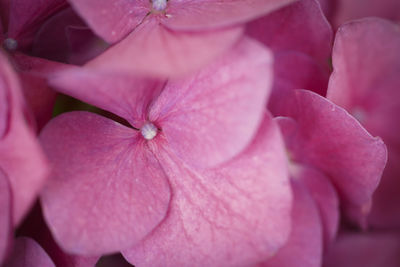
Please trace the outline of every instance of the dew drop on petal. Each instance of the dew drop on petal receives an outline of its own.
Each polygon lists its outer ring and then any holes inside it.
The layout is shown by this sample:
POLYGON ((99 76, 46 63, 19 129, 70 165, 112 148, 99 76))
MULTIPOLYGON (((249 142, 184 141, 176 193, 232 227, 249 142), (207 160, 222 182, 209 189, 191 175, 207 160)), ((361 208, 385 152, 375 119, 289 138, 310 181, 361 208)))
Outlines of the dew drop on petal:
POLYGON ((141 133, 143 137, 147 140, 151 140, 157 135, 158 131, 157 127, 152 123, 150 122, 146 122, 142 127, 140 130, 141 133))
POLYGON ((11 51, 15 51, 18 47, 18 43, 15 39, 11 38, 8 38, 3 41, 3 46, 6 50, 11 51))

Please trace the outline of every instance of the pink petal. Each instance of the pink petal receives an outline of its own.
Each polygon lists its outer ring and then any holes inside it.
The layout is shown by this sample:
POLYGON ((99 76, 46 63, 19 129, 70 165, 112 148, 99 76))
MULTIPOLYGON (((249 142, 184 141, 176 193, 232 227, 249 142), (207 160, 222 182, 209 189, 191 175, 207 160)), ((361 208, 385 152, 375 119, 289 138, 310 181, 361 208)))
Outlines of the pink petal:
POLYGON ((0 167, 0 264, 2 264, 7 254, 9 247, 11 239, 12 232, 11 225, 12 225, 11 218, 11 206, 12 208, 11 199, 11 194, 9 185, 7 177, 4 173, 0 167))
POLYGON ((345 108, 362 123, 364 127, 374 135, 380 136, 388 147, 390 158, 380 186, 374 197, 374 206, 371 213, 370 222, 378 226, 390 226, 395 227, 400 226, 400 215, 397 203, 400 203, 400 196, 394 188, 399 185, 400 170, 398 166, 398 160, 400 156, 399 146, 400 120, 398 115, 400 111, 400 75, 400 32, 400 27, 382 19, 372 18, 352 22, 339 29, 334 46, 333 57, 334 71, 330 79, 327 97, 335 103, 345 108), (374 66, 373 68, 364 66, 374 66))
POLYGON ((133 264, 140 266, 249 266, 271 256, 285 243, 290 231, 291 192, 287 172, 287 163, 282 141, 277 126, 270 118, 266 117, 257 136, 244 152, 228 162, 213 169, 197 172, 186 165, 167 148, 158 150, 158 156, 169 178, 173 192, 173 197, 168 215, 165 219, 149 236, 136 246, 123 251, 123 255, 133 264))
POLYGON ((319 62, 322 66, 327 67, 328 62, 331 53, 333 33, 330 25, 324 16, 319 5, 316 0, 302 0, 295 3, 275 12, 261 18, 248 24, 247 29, 247 34, 263 43, 275 51, 279 51, 292 50, 304 53, 310 56, 319 62))
POLYGON ((115 42, 123 38, 137 27, 142 21, 150 10, 151 3, 147 0, 116 0, 112 1, 106 0, 69 0, 71 4, 75 9, 85 20, 92 29, 100 36, 109 42, 115 42))
POLYGON ((335 14, 333 18, 333 25, 337 27, 348 21, 361 18, 368 17, 382 17, 386 19, 394 20, 400 22, 400 2, 397 0, 335 0, 338 1, 337 8, 335 14))
POLYGON ((50 83, 58 91, 113 113, 127 120, 134 126, 140 128, 147 115, 149 106, 159 94, 165 83, 158 80, 139 77, 131 75, 121 75, 117 73, 112 74, 108 73, 97 72, 83 68, 76 67, 67 69, 58 73, 51 77, 50 83))
POLYGON ((174 0, 170 0, 166 12, 171 16, 162 22, 169 27, 176 30, 198 30, 213 29, 217 27, 223 27, 235 25, 246 22, 278 9, 290 3, 295 2, 295 0, 208 0, 198 1, 186 0, 180 1, 174 0))
MULTIPOLYGON (((324 174, 317 170, 304 165, 295 165, 291 167, 292 173, 291 172, 292 177, 301 181, 307 188, 318 208, 319 214, 323 228, 324 246, 327 249, 332 242, 336 237, 339 220, 339 203, 337 194, 335 189, 329 180, 324 174)), ((290 119, 288 118, 280 118, 283 119, 290 119)))
POLYGON ((381 139, 372 137, 359 123, 344 110, 318 95, 312 92, 303 90, 295 90, 290 98, 285 99, 286 109, 282 113, 286 116, 293 118, 298 124, 298 131, 287 144, 292 144, 289 149, 293 155, 294 161, 308 164, 318 169, 330 177, 343 201, 343 206, 350 218, 359 222, 364 219, 367 211, 365 210, 371 199, 372 194, 379 183, 387 158, 386 148, 381 139))
POLYGON ((26 237, 20 237, 15 240, 14 250, 9 260, 6 265, 8 267, 29 267, 33 266, 48 267, 55 267, 54 263, 42 248, 33 239, 26 237))
POLYGON ((34 35, 38 27, 45 19, 59 10, 66 6, 66 0, 44 0, 39 2, 35 0, 14 0, 10 2, 10 15, 8 27, 8 36, 19 40, 19 47, 24 46, 31 43, 34 35))
POLYGON ((244 149, 252 139, 264 114, 265 106, 271 83, 271 57, 268 51, 250 39, 245 39, 232 50, 222 58, 193 76, 186 79, 172 81, 168 83, 160 96, 151 108, 149 116, 149 121, 157 121, 172 148, 185 162, 189 162, 193 166, 205 167, 218 164, 231 158, 244 149))
POLYGON ((386 233, 343 233, 338 239, 327 255, 324 260, 324 267, 352 267, 356 266, 371 267, 396 267, 400 266, 399 251, 400 253, 400 237, 398 232, 388 232, 386 233))
POLYGON ((136 243, 152 230, 164 217, 167 211, 170 197, 169 187, 164 172, 137 132, 118 123, 94 114, 86 112, 75 112, 64 114, 52 120, 44 129, 41 134, 41 140, 54 169, 51 179, 46 185, 41 196, 43 211, 47 222, 56 240, 62 248, 68 252, 85 255, 97 255, 114 252, 136 243))
MULTIPOLYGON (((7 95, 8 105, 6 124, 6 131, 2 133, 2 137, 0 141, 0 163, 1 167, 8 177, 12 191, 13 221, 14 225, 18 224, 30 205, 31 205, 42 185, 47 177, 48 171, 47 162, 32 130, 28 127, 25 115, 26 109, 18 81, 16 75, 8 64, 7 60, 0 54, 0 85, 1 95, 7 95)), ((0 119, 3 121, 4 117, 0 119)))
POLYGON ((18 228, 18 236, 28 236, 32 238, 39 243, 42 247, 48 254, 55 264, 56 266, 69 267, 94 267, 96 263, 100 257, 96 256, 86 257, 72 254, 68 254, 61 249, 56 243, 53 238, 51 233, 43 217, 41 207, 38 201, 30 211, 28 215, 24 220, 22 224, 18 228))
POLYGON ((139 26, 133 32, 120 42, 116 44, 88 63, 88 67, 98 70, 104 70, 114 72, 137 72, 145 75, 166 77, 175 76, 180 76, 184 74, 189 73, 202 67, 227 50, 238 40, 242 33, 242 27, 237 27, 200 33, 182 32, 171 31, 160 24, 157 20, 151 19, 145 21, 139 26))
POLYGON ((283 248, 272 258, 260 264, 260 266, 271 267, 297 267, 301 266, 314 267, 320 267, 322 259, 322 228, 317 208, 309 193, 302 183, 294 180, 293 179, 292 184, 294 198, 293 203, 294 203, 292 213, 292 231, 288 240, 283 248))
POLYGON ((284 101, 280 101, 288 96, 285 95, 290 93, 290 91, 296 89, 305 89, 313 91, 321 95, 325 95, 329 77, 329 73, 314 60, 305 54, 293 51, 275 52, 274 59, 274 82, 273 87, 268 105, 269 110, 275 115, 279 115, 282 104, 285 107, 284 101))

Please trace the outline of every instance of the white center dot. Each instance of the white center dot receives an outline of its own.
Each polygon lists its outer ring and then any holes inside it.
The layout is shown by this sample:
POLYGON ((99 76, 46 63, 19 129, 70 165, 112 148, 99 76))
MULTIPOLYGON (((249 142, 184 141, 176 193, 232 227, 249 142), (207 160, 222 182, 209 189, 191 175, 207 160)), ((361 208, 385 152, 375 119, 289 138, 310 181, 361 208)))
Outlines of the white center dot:
POLYGON ((151 140, 157 135, 158 131, 157 127, 152 123, 150 122, 146 122, 142 127, 140 130, 141 133, 143 137, 147 140, 151 140))
POLYGON ((11 38, 8 38, 4 40, 3 43, 4 48, 8 50, 9 51, 15 51, 18 47, 18 43, 15 39, 11 38))

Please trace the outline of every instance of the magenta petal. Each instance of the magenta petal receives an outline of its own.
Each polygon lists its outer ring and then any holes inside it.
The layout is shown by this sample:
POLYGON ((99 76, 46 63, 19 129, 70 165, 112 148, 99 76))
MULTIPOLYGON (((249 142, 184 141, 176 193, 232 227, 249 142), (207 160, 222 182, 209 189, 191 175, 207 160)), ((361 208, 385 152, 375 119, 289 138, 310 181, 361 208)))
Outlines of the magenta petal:
POLYGON ((342 24, 351 20, 358 19, 366 17, 382 17, 386 19, 392 19, 390 20, 400 21, 400 1, 396 0, 335 0, 338 1, 337 7, 332 20, 335 27, 341 26, 342 24))
POLYGON ((208 0, 198 1, 186 0, 180 1, 174 0, 170 0, 167 9, 167 13, 171 16, 162 22, 173 29, 188 30, 201 30, 220 27, 230 26, 248 21, 254 19, 277 9, 296 0, 208 0))
POLYGON ((277 125, 267 116, 260 129, 257 136, 245 151, 230 161, 213 169, 197 172, 186 165, 169 150, 159 151, 160 161, 165 169, 171 183, 173 194, 170 210, 165 220, 145 239, 139 245, 123 251, 124 256, 133 264, 140 266, 249 266, 273 255, 287 240, 290 230, 290 218, 292 195, 288 178, 286 157, 281 137, 277 125))
POLYGON ((15 240, 14 250, 9 260, 5 266, 10 267, 31 267, 35 266, 46 267, 55 267, 55 265, 45 251, 40 246, 37 242, 32 239, 27 237, 20 237, 15 240))
POLYGON ((302 0, 259 19, 248 24, 247 29, 247 33, 252 37, 262 42, 275 51, 292 50, 304 53, 314 58, 323 66, 327 66, 328 61, 331 53, 333 33, 330 25, 324 16, 319 5, 316 0, 302 0))
POLYGON ((257 43, 249 39, 244 39, 227 54, 211 65, 189 78, 167 83, 162 93, 153 105, 149 115, 149 119, 158 123, 172 148, 185 162, 189 162, 193 166, 204 167, 218 164, 231 158, 247 146, 255 134, 264 115, 265 106, 271 83, 272 61, 270 53, 257 43))
POLYGON ((400 111, 400 53, 400 26, 381 19, 371 18, 356 21, 346 24, 338 30, 333 52, 333 61, 334 71, 330 79, 327 97, 335 103, 345 108, 357 118, 365 128, 374 135, 380 136, 388 147, 389 153, 389 160, 383 176, 382 182, 374 196, 374 203, 371 213, 370 222, 374 225, 388 227, 400 227, 400 214, 399 210, 400 196, 396 190, 400 185, 399 179, 400 171, 398 164, 400 156, 400 120, 398 115, 400 111), (362 66, 374 66, 374 68, 362 66))
POLYGON ((145 17, 151 6, 150 1, 146 0, 116 0, 112 1, 108 0, 69 0, 69 1, 75 9, 95 32, 104 39, 109 42, 115 42, 121 39, 137 27, 145 17))
POLYGON ((285 245, 274 257, 260 265, 267 267, 297 267, 301 266, 314 267, 320 267, 322 259, 322 228, 317 208, 309 193, 302 183, 294 180, 293 179, 292 184, 294 199, 293 198, 292 223, 292 231, 288 240, 285 245))
MULTIPOLYGON (((31 43, 34 35, 37 28, 46 18, 67 5, 66 0, 44 0, 40 1, 32 0, 11 0, 10 3, 10 15, 8 27, 8 36, 17 39, 23 43, 22 45, 24 46, 31 43), (27 37, 29 39, 22 40, 27 37)), ((21 43, 18 44, 21 46, 21 43)))
POLYGON ((372 137, 359 123, 344 110, 322 97, 312 92, 303 90, 296 90, 285 100, 286 106, 283 115, 293 118, 298 124, 298 132, 287 144, 294 144, 289 148, 295 161, 309 164, 323 172, 330 177, 343 201, 343 206, 349 216, 354 220, 360 221, 365 217, 367 210, 365 210, 370 201, 371 197, 379 182, 386 162, 387 154, 386 148, 381 139, 372 137))
POLYGON ((286 105, 282 99, 287 98, 286 94, 290 93, 291 90, 298 89, 305 89, 310 90, 324 96, 325 95, 329 77, 329 73, 308 55, 294 51, 284 51, 275 53, 274 58, 274 82, 273 87, 268 105, 269 110, 275 115, 279 115, 281 107, 286 105))
POLYGON ((400 236, 398 232, 388 232, 386 233, 344 233, 340 236, 324 259, 324 267, 353 267, 357 266, 368 267, 396 267, 400 266, 400 260, 399 256, 400 250, 400 236))
POLYGON ((11 238, 11 224, 12 226, 11 217, 11 206, 12 208, 11 199, 11 194, 9 184, 6 176, 0 168, 0 264, 2 264, 7 254, 11 238))
POLYGON ((114 252, 132 245, 141 239, 153 229, 164 217, 168 208, 170 193, 168 184, 164 173, 158 162, 135 130, 128 128, 113 121, 92 113, 84 112, 73 112, 64 114, 54 119, 45 127, 40 136, 41 140, 54 169, 51 179, 46 185, 41 196, 43 211, 47 222, 56 240, 62 248, 71 253, 90 255, 97 255, 114 252))
POLYGON ((25 115, 27 108, 24 101, 16 75, 8 64, 7 59, 0 54, 0 102, 5 95, 8 102, 8 108, 5 114, 0 114, 0 116, 6 115, 6 118, 0 117, 1 125, 4 125, 4 119, 6 122, 6 130, 0 133, 0 166, 7 175, 9 180, 12 192, 13 222, 14 225, 18 224, 30 205, 31 205, 47 176, 48 172, 48 167, 47 162, 32 130, 28 127, 25 115))
POLYGON ((152 76, 163 76, 161 77, 179 76, 198 69, 206 64, 232 46, 242 34, 242 27, 237 27, 214 31, 195 33, 175 32, 166 28, 153 19, 148 19, 139 26, 128 36, 120 42, 111 47, 102 54, 91 61, 87 65, 92 68, 99 70, 127 72, 129 73, 136 72, 152 76))

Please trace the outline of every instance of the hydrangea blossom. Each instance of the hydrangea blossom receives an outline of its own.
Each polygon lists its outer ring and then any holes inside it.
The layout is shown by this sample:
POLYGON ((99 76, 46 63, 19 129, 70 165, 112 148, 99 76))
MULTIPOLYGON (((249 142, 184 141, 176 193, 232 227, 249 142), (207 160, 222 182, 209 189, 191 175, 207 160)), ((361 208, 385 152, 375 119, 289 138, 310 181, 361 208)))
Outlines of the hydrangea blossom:
POLYGON ((287 178, 286 160, 277 126, 265 114, 264 108, 271 83, 271 58, 269 53, 253 40, 245 39, 226 55, 207 68, 186 79, 172 80, 165 83, 149 80, 145 82, 127 76, 105 75, 79 69, 67 71, 53 78, 52 83, 61 90, 125 118, 134 128, 129 128, 97 115, 83 112, 67 113, 56 118, 41 132, 41 140, 54 167, 53 178, 47 185, 41 197, 45 216, 60 245, 68 251, 84 254, 106 253, 123 249, 126 257, 135 264, 172 266, 194 264, 220 265, 225 262, 229 264, 248 264, 272 255, 286 241, 290 228, 291 193, 287 178))

